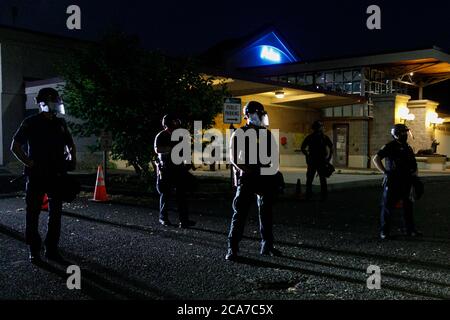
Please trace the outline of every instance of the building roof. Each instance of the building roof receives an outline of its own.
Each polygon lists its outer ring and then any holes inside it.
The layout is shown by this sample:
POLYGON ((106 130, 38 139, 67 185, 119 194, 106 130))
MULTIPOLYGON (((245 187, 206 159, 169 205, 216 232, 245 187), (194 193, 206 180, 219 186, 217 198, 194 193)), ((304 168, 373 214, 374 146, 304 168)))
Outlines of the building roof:
POLYGON ((269 76, 296 73, 311 72, 328 70, 346 68, 351 68, 367 66, 373 67, 385 72, 390 78, 395 78, 400 77, 406 74, 414 73, 416 81, 421 83, 425 86, 449 79, 450 79, 450 55, 437 47, 407 51, 384 53, 361 56, 341 58, 329 60, 311 61, 306 61, 295 63, 247 68, 244 70, 256 76, 269 76))
POLYGON ((66 35, 62 35, 58 34, 32 30, 29 29, 12 26, 1 24, 0 25, 0 32, 10 32, 18 34, 36 35, 48 38, 55 39, 60 39, 62 40, 75 42, 82 43, 93 43, 94 41, 82 39, 75 37, 71 37, 66 35))

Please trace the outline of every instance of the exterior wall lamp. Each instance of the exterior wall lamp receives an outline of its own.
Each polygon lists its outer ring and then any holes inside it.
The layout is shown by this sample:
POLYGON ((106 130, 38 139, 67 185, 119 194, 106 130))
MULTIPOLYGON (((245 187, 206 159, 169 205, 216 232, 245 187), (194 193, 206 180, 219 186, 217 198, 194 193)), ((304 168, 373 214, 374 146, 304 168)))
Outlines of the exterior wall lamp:
POLYGON ((435 129, 437 125, 441 125, 443 124, 445 120, 443 118, 439 118, 438 114, 435 112, 431 112, 427 114, 427 125, 433 127, 433 129, 435 129))
POLYGON ((275 92, 275 97, 278 99, 283 99, 285 97, 285 93, 282 91, 279 91, 275 92))
POLYGON ((432 127, 433 131, 432 138, 432 149, 434 154, 438 153, 437 152, 437 146, 441 144, 436 140, 436 126, 441 125, 446 121, 442 118, 439 118, 438 114, 435 112, 430 112, 428 113, 427 114, 426 121, 428 127, 432 127))
POLYGON ((399 118, 404 121, 405 125, 407 121, 414 121, 416 117, 414 114, 410 113, 410 111, 408 107, 404 106, 402 107, 400 107, 398 111, 399 118))

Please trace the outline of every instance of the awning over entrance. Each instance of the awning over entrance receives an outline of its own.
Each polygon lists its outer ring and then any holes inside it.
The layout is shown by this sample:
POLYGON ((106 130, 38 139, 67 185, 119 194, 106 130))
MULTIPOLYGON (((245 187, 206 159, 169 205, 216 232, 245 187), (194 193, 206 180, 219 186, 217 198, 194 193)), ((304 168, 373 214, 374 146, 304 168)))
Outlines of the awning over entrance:
POLYGON ((372 67, 384 72, 387 79, 402 81, 408 84, 420 87, 424 87, 450 79, 450 55, 437 47, 427 49, 417 50, 361 56, 328 60, 303 62, 270 66, 250 68, 245 69, 247 73, 260 77, 310 72, 316 72, 322 70, 332 70, 338 68, 372 67))
POLYGON ((450 55, 437 49, 432 49, 428 50, 421 50, 415 52, 408 57, 406 56, 403 57, 399 56, 399 61, 376 66, 381 70, 384 71, 389 78, 401 80, 405 80, 411 84, 424 87, 450 79, 450 55))
POLYGON ((364 97, 343 94, 339 94, 327 91, 300 88, 293 85, 287 85, 265 80, 257 80, 257 81, 232 78, 220 78, 215 81, 215 84, 226 83, 229 91, 235 97, 240 97, 247 100, 251 99, 256 100, 264 104, 294 107, 319 108, 348 105, 360 103, 364 101, 364 97))

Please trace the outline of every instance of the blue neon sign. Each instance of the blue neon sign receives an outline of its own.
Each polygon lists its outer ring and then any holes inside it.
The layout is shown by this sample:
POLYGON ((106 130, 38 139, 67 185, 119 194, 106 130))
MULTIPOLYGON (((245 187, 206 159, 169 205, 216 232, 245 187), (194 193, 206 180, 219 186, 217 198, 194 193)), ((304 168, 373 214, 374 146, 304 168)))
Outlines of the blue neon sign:
POLYGON ((298 59, 286 46, 274 32, 270 32, 266 34, 250 43, 232 56, 229 60, 229 65, 236 67, 247 67, 262 66, 278 64, 291 63, 299 61, 298 59))
POLYGON ((281 57, 280 50, 272 46, 268 46, 264 45, 261 48, 261 53, 260 55, 261 59, 266 60, 268 60, 275 63, 280 63, 281 61, 281 57))

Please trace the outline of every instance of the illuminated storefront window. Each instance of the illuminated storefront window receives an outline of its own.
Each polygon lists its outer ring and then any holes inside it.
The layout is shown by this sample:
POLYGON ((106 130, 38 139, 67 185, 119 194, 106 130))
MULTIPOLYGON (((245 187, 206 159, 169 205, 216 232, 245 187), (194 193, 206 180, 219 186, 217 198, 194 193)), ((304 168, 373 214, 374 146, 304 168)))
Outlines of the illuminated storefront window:
POLYGON ((362 85, 363 77, 361 69, 352 69, 350 70, 319 71, 313 74, 311 73, 305 73, 285 75, 270 77, 268 78, 274 81, 285 82, 292 84, 296 84, 300 86, 314 86, 318 89, 322 89, 341 93, 363 95, 362 85))
POLYGON ((348 69, 328 71, 320 71, 313 73, 304 73, 283 75, 268 77, 268 79, 279 82, 299 85, 300 86, 313 86, 317 89, 326 90, 341 93, 365 96, 396 93, 410 95, 414 96, 414 91, 416 88, 403 82, 395 80, 387 80, 384 73, 378 70, 369 68, 361 68, 357 69, 348 69))

